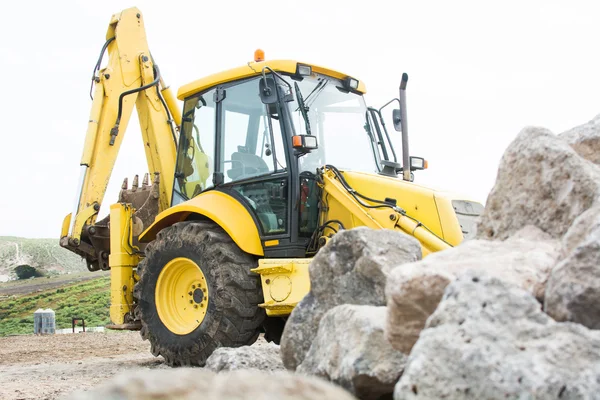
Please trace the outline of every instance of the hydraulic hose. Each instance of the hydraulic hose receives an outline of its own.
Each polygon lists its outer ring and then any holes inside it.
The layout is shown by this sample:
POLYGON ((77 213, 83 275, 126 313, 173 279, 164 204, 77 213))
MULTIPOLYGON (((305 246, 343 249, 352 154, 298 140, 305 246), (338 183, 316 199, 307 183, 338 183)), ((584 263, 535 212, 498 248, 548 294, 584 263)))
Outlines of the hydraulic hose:
POLYGON ((108 39, 105 43, 102 48, 98 59, 96 63, 93 71, 92 82, 90 88, 90 98, 93 100, 92 92, 94 83, 96 80, 96 72, 99 71, 105 51, 110 43, 115 40, 115 39, 114 35, 113 37, 108 39))
POLYGON ((351 188, 339 170, 335 167, 331 165, 325 165, 325 168, 331 170, 347 192, 351 194, 356 201, 362 206, 366 208, 390 208, 416 223, 412 233, 414 235, 416 229, 420 227, 424 229, 441 241, 451 247, 454 247, 449 243, 447 242, 418 220, 408 215, 405 210, 395 205, 379 200, 370 198, 361 194, 355 190, 351 188), (378 205, 370 205, 365 203, 357 197, 359 197, 378 205))
POLYGON ((154 86, 159 84, 160 78, 160 71, 157 65, 153 65, 153 69, 155 74, 155 79, 150 83, 137 88, 126 91, 120 94, 119 99, 118 111, 117 116, 114 127, 110 131, 111 138, 110 139, 110 146, 114 145, 115 140, 118 133, 119 126, 122 114, 122 106, 123 100, 125 96, 140 92, 154 86))

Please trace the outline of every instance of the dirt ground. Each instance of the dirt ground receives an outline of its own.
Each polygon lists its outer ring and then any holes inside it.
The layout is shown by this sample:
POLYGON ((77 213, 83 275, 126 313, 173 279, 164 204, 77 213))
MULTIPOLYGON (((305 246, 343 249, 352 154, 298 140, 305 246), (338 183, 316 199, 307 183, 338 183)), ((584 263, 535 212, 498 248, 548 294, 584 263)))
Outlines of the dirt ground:
POLYGON ((57 399, 76 390, 85 390, 101 384, 113 376, 126 370, 141 369, 169 368, 163 362, 161 357, 156 358, 149 352, 149 343, 142 340, 138 332, 109 332, 105 333, 84 333, 61 335, 0 337, 0 400, 31 399, 57 399))

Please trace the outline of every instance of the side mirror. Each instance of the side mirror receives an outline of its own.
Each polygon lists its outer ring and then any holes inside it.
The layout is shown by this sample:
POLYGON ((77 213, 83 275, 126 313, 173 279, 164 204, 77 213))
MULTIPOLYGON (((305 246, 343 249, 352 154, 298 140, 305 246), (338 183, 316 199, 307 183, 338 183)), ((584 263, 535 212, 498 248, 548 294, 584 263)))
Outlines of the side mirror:
POLYGON ((262 78, 259 83, 259 95, 263 104, 268 104, 268 105, 277 103, 277 87, 275 82, 273 78, 262 78))
POLYGON ((394 109, 393 112, 393 121, 394 129, 399 132, 403 131, 402 130, 401 117, 401 110, 399 109, 394 109))

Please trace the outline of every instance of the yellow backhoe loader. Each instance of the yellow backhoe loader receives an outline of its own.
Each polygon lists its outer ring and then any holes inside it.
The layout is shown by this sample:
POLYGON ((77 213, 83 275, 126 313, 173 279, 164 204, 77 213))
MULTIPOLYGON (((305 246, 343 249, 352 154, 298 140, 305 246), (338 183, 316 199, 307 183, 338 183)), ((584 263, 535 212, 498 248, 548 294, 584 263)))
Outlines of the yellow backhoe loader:
POLYGON ((84 257, 90 271, 111 270, 110 328, 140 330, 143 338, 150 340, 153 355, 162 355, 169 365, 202 365, 216 347, 250 345, 262 331, 266 339, 278 342, 287 316, 309 290, 308 266, 311 259, 338 230, 361 226, 402 231, 419 239, 424 255, 457 245, 472 232, 474 219, 483 209, 481 204, 462 197, 440 192, 413 183, 413 172, 427 167, 424 159, 409 155, 405 92, 408 76, 401 77, 399 96, 380 109, 367 107, 364 99, 365 85, 359 79, 325 67, 289 60, 265 60, 263 51, 257 51, 253 62, 194 81, 180 88, 176 97, 184 102, 181 111, 148 48, 142 14, 133 7, 112 16, 104 45, 95 66, 91 94, 93 99, 81 164, 81 176, 76 207, 63 221, 60 245, 84 257), (109 215, 101 221, 97 217, 134 104, 137 111, 150 174, 144 177, 141 186, 136 175, 130 188, 126 179, 116 204, 111 205, 109 215), (394 102, 399 106, 392 113, 394 129, 402 133, 402 156, 398 160, 381 111, 394 102), (102 67, 103 54, 109 54, 106 66, 102 67))

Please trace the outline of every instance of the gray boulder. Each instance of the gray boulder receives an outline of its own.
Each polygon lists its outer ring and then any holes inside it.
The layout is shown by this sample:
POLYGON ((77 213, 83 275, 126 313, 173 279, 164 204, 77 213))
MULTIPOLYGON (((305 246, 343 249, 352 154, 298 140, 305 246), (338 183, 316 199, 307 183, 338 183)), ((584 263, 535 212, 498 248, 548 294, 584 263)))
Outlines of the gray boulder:
POLYGON ((559 135, 559 137, 569 143, 574 150, 581 156, 590 161, 596 164, 600 164, 600 115, 597 115, 594 119, 585 124, 576 127, 559 135))
POLYGON ((391 344, 385 340, 383 331, 386 317, 386 307, 347 305, 340 305, 329 310, 320 321, 318 332, 304 360, 297 369, 297 373, 320 376, 340 385, 361 399, 376 400, 386 395, 391 397, 395 385, 402 373, 406 359, 404 354, 392 348, 391 344))
POLYGON ((229 370, 250 369, 256 369, 266 371, 271 371, 284 370, 280 355, 280 351, 279 346, 273 343, 268 343, 260 339, 250 346, 245 346, 234 348, 221 347, 216 349, 206 361, 206 368, 216 372, 229 370))
POLYGON ((544 307, 545 311, 557 321, 570 321, 580 323, 591 329, 600 329, 600 205, 589 209, 577 218, 563 239, 563 250, 564 259, 551 271, 546 290, 544 307))
POLYGON ((338 305, 347 304, 382 306, 386 305, 385 294, 385 285, 389 271, 393 266, 421 259, 422 250, 419 242, 411 236, 392 230, 375 230, 363 227, 340 231, 328 243, 313 259, 309 268, 311 290, 293 310, 287 321, 281 340, 281 353, 284 366, 289 369, 294 370, 300 365, 309 349, 318 329, 320 320, 328 310, 338 305))
POLYGON ((77 392, 67 398, 73 400, 140 400, 144 399, 163 400, 190 400, 194 399, 211 400, 312 400, 317 399, 338 400, 351 400, 355 398, 345 390, 316 377, 301 376, 284 371, 270 373, 254 370, 226 371, 218 374, 205 369, 187 368, 164 370, 141 370, 118 376, 103 386, 86 392, 77 392))
POLYGON ((417 340, 428 318, 436 310, 447 286, 459 275, 469 269, 483 271, 519 286, 537 297, 539 301, 543 301, 545 282, 559 255, 559 242, 533 226, 527 226, 505 241, 471 240, 451 249, 430 255, 421 261, 396 267, 391 273, 387 285, 388 311, 386 337, 396 349, 408 354, 417 340))
POLYGON ((545 129, 529 127, 522 130, 506 150, 501 160, 495 184, 488 197, 485 209, 478 222, 476 238, 483 239, 503 240, 509 237, 526 224, 534 225, 555 238, 562 238, 575 218, 593 205, 600 195, 600 168, 579 156, 567 142, 545 129))
POLYGON ((448 287, 438 308, 428 321, 409 357, 403 374, 395 389, 394 400, 425 398, 466 399, 595 399, 600 391, 600 332, 590 330, 578 324, 556 322, 540 310, 540 305, 530 293, 512 284, 478 273, 470 272, 461 276, 448 287))

